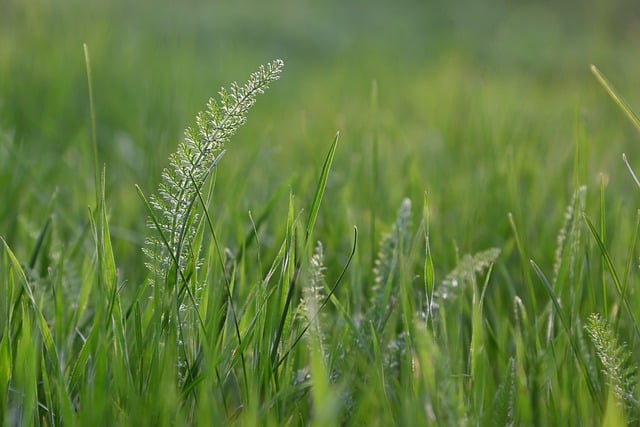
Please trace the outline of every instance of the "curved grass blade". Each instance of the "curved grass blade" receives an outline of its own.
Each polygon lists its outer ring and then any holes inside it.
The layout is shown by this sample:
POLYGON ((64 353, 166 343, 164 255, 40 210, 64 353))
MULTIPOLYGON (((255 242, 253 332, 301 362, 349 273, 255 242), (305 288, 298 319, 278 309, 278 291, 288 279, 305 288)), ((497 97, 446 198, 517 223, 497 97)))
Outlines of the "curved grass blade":
MULTIPOLYGON (((351 252, 341 272, 328 293, 323 300, 319 307, 318 312, 320 312, 333 297, 339 285, 342 281, 354 257, 356 251, 358 238, 358 231, 357 227, 354 227, 354 239, 351 252)), ((293 341, 292 345, 290 347, 277 362, 275 366, 276 368, 280 366, 302 338, 310 327, 312 322, 316 319, 310 319, 304 327, 297 337, 293 341)), ((353 326, 353 327, 355 331, 355 326, 353 326)))
POLYGON ((625 153, 623 153, 622 158, 623 156, 623 161, 637 186, 640 188, 640 181, 636 175, 628 161, 628 160, 625 153))
MULTIPOLYGON (((289 216, 287 223, 287 230, 292 230, 287 236, 287 241, 292 243, 291 249, 287 250, 287 253, 292 252, 295 262, 295 266, 289 281, 289 288, 287 294, 283 311, 281 316, 280 323, 271 351, 271 359, 275 365, 278 365, 283 358, 276 359, 277 354, 277 350, 281 340, 287 314, 288 314, 296 283, 299 276, 302 259, 296 257, 295 244, 296 235, 293 220, 293 201, 290 200, 289 216)), ((317 185, 311 210, 306 226, 305 241, 305 255, 311 241, 311 236, 326 187, 329 173, 339 138, 339 131, 335 136, 324 162, 320 178, 317 185)))
POLYGON ((598 81, 604 88, 611 97, 627 116, 635 126, 640 131, 640 119, 634 112, 626 101, 620 96, 612 85, 602 73, 598 70, 596 66, 592 64, 590 68, 592 72, 598 81))

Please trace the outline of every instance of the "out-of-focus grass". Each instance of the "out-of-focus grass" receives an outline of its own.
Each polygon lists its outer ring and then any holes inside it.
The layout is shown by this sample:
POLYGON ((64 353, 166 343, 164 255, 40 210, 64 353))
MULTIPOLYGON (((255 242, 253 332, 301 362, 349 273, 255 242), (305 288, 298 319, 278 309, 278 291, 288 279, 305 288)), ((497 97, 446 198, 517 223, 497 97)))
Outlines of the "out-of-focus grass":
MULTIPOLYGON (((249 149, 278 150, 278 156, 317 158, 322 150, 313 149, 339 129, 349 141, 351 159, 367 155, 372 130, 379 132, 381 149, 405 147, 415 161, 412 169, 434 170, 427 162, 447 158, 447 168, 436 168, 436 175, 454 178, 455 163, 466 169, 465 159, 478 160, 475 150, 485 152, 484 138, 491 139, 499 150, 509 151, 488 132, 493 132, 515 145, 518 131, 560 149, 562 159, 571 146, 575 117, 595 116, 589 123, 604 119, 600 107, 590 103, 594 87, 586 68, 592 62, 615 71, 622 81, 636 70, 625 59, 633 48, 634 25, 631 2, 581 7, 570 2, 562 6, 487 2, 471 5, 454 2, 434 2, 428 6, 413 1, 391 5, 380 2, 273 2, 267 6, 257 2, 190 2, 186 4, 148 2, 8 2, 3 7, 0 52, 0 90, 2 129, 16 134, 17 143, 25 148, 23 171, 49 184, 41 198, 46 199, 56 182, 82 193, 86 176, 87 96, 81 45, 88 43, 93 62, 101 158, 108 163, 118 196, 125 191, 125 202, 133 195, 129 182, 152 184, 173 144, 202 102, 224 82, 275 56, 287 60, 287 77, 277 98, 266 101, 255 114, 286 119, 247 130, 246 140, 258 137, 270 142, 254 142, 249 149), (380 91, 377 117, 370 115, 371 81, 376 80, 380 91), (532 126, 529 114, 537 116, 544 126, 532 126), (39 155, 36 167, 30 167, 35 146, 39 155), (479 138, 475 127, 487 128, 479 138), (415 156, 415 149, 428 152, 415 156)), ((434 175, 410 180, 418 193, 434 183, 434 175)), ((238 156, 237 169, 244 170, 243 159, 252 156, 238 156)), ((389 174, 401 169, 393 165, 384 164, 389 174)), ((633 97, 634 86, 627 84, 625 93, 633 97)), ((540 146, 541 156, 549 151, 540 146)))
MULTIPOLYGON (((324 232, 343 240, 352 224, 375 226, 370 213, 388 218, 404 195, 417 200, 426 190, 432 201, 434 227, 442 231, 435 239, 451 257, 454 240, 463 250, 503 243, 509 231, 505 213, 512 211, 527 235, 549 242, 557 227, 539 227, 548 221, 558 225, 563 203, 572 190, 576 173, 581 182, 595 186, 600 171, 622 192, 629 184, 610 175, 620 166, 619 155, 625 150, 633 161, 639 151, 629 141, 634 134, 604 98, 588 73, 588 63, 596 63, 621 81, 623 92, 632 99, 637 93, 631 81, 637 66, 627 58, 637 39, 632 1, 582 6, 569 2, 563 5, 441 2, 366 3, 277 1, 268 6, 255 2, 69 2, 9 2, 3 7, 0 48, 0 125, 6 135, 1 151, 3 187, 7 188, 0 219, 9 242, 29 242, 44 222, 49 211, 56 210, 61 232, 77 237, 86 221, 84 207, 91 201, 88 101, 81 43, 87 42, 93 65, 100 161, 106 163, 114 239, 126 254, 138 255, 144 216, 132 184, 154 189, 168 154, 199 107, 223 83, 273 57, 283 57, 288 67, 278 92, 260 103, 252 114, 255 125, 242 130, 230 153, 235 160, 221 164, 216 196, 220 216, 236 216, 261 205, 281 186, 293 185, 295 192, 308 186, 334 131, 341 130, 344 149, 337 155, 327 197, 346 221, 319 220, 324 232), (572 171, 574 146, 580 146, 580 171, 572 171), (375 103, 371 101, 374 84, 378 91, 375 103)), ((360 254, 370 254, 373 248, 364 247, 360 254)), ((249 225, 246 216, 236 224, 249 225)))

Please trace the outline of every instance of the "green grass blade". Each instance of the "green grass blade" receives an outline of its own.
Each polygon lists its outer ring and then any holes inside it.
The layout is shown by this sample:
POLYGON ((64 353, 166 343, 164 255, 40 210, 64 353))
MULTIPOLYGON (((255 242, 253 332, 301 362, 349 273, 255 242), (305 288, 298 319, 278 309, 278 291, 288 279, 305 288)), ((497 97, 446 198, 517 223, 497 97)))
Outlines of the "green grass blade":
POLYGON ((488 269, 482 289, 478 295, 477 285, 473 282, 472 310, 471 331, 472 329, 471 341, 469 353, 470 361, 470 371, 471 379, 475 381, 479 374, 479 369, 483 366, 482 362, 485 345, 485 338, 483 309, 486 292, 493 268, 493 264, 491 264, 488 269))
POLYGON ((521 238, 512 213, 510 211, 508 214, 508 220, 515 239, 516 245, 520 258, 523 271, 526 288, 529 289, 530 295, 529 293, 533 313, 537 312, 537 299, 534 290, 533 282, 529 268, 527 268, 526 264, 528 257, 521 238))
MULTIPOLYGON (((243 341, 238 318, 238 314, 233 299, 231 285, 231 281, 225 271, 225 267, 223 257, 223 252, 219 244, 217 236, 213 222, 209 213, 208 205, 202 196, 200 189, 194 181, 197 196, 205 216, 205 221, 213 239, 216 250, 218 262, 223 273, 226 293, 226 304, 229 308, 237 341, 238 341, 238 348, 243 350, 238 352, 241 362, 245 386, 247 383, 247 376, 246 364, 243 347, 243 341)), ((206 330, 205 323, 201 316, 200 312, 196 310, 196 315, 203 332, 206 330)), ((196 305, 195 297, 189 293, 193 304, 196 305)))
POLYGON ((572 332, 570 323, 566 316, 564 311, 550 283, 544 274, 535 262, 531 259, 530 263, 536 274, 543 285, 553 304, 555 310, 560 320, 572 348, 575 357, 582 370, 590 393, 592 397, 598 405, 601 412, 604 410, 604 405, 599 395, 598 390, 590 373, 588 367, 575 336, 572 332))
POLYGON ((277 362, 277 356, 289 311, 295 287, 295 280, 299 270, 295 264, 296 237, 295 228, 294 213, 293 194, 290 198, 287 225, 287 235, 285 239, 286 248, 283 260, 283 277, 282 284, 288 285, 288 289, 286 295, 274 341, 271 344, 270 359, 274 367, 277 362))
POLYGON ((19 280, 21 283, 23 291, 26 293, 32 306, 35 307, 36 305, 35 299, 30 286, 26 275, 19 261, 7 243, 1 235, 0 239, 4 245, 5 250, 9 258, 10 263, 14 270, 18 275, 19 280))
POLYGON ((37 258, 43 246, 43 244, 51 223, 51 217, 48 217, 43 228, 42 229, 39 234, 32 254, 29 261, 29 269, 33 269, 35 266, 37 258))
MULTIPOLYGON (((49 326, 42 312, 41 308, 37 305, 26 275, 18 260, 4 239, 0 237, 5 247, 5 250, 9 257, 13 270, 17 273, 28 298, 28 303, 29 311, 35 318, 35 322, 38 328, 45 352, 44 354, 48 368, 44 374, 52 376, 52 381, 60 384, 64 384, 60 367, 60 361, 57 349, 49 326)), ((26 328, 25 317, 30 315, 25 313, 26 307, 23 304, 23 320, 22 327, 26 328)), ((19 350, 16 354, 22 354, 19 350)))
POLYGON ((20 355, 15 360, 14 371, 12 377, 12 387, 21 392, 11 399, 13 417, 17 416, 16 425, 34 425, 37 419, 38 385, 38 381, 39 371, 38 366, 40 349, 38 340, 36 339, 37 335, 33 330, 34 328, 33 321, 26 304, 22 304, 22 326, 21 331, 16 343, 16 355, 20 355))
POLYGON ((625 287, 620 279, 615 266, 604 243, 598 233, 595 227, 586 215, 582 215, 587 224, 590 231, 597 243, 603 258, 607 266, 613 282, 618 293, 619 298, 621 299, 626 310, 632 321, 635 333, 640 339, 640 326, 636 318, 635 312, 632 306, 627 293, 625 291, 625 287))
MULTIPOLYGON (((599 200, 600 222, 600 234, 603 245, 606 240, 606 219, 605 186, 604 178, 601 176, 600 185, 599 200)), ((601 274, 600 276, 602 296, 602 304, 605 317, 608 317, 608 300, 606 286, 606 269, 604 257, 601 257, 601 274)))
MULTIPOLYGON (((7 395, 9 391, 9 387, 13 368, 13 359, 10 339, 9 336, 10 332, 9 325, 10 324, 6 323, 0 341, 0 414, 7 414, 7 404, 8 402, 7 395)), ((0 415, 0 424, 6 423, 6 420, 3 415, 0 415)))
POLYGON ((640 180, 639 180, 630 164, 625 153, 624 152, 622 156, 623 158, 623 162, 624 162, 636 185, 640 188, 640 180))
POLYGON ((258 236, 257 232, 268 219, 273 212, 280 197, 291 188, 291 181, 285 181, 273 194, 266 203, 259 215, 255 219, 251 215, 252 229, 246 233, 246 235, 234 257, 237 263, 243 258, 246 251, 253 243, 258 241, 258 236))
POLYGON ((107 313, 109 318, 113 312, 119 321, 121 317, 118 290, 116 266, 106 208, 106 168, 103 168, 100 184, 100 196, 97 213, 98 217, 96 224, 97 228, 96 232, 96 249, 98 256, 100 282, 105 286, 109 296, 109 307, 107 313))
POLYGON ((426 193, 423 202, 423 227, 425 246, 425 258, 423 270, 423 277, 425 289, 425 293, 427 308, 427 319, 428 321, 432 314, 432 303, 435 284, 435 271, 432 256, 432 251, 430 246, 429 223, 429 209, 427 201, 426 193))
POLYGON ((604 88, 611 97, 627 116, 638 130, 640 130, 640 119, 634 112, 629 105, 617 92, 613 86, 604 75, 600 72, 596 66, 592 64, 590 68, 592 72, 598 81, 604 88))
POLYGON ((96 206, 99 202, 100 193, 99 189, 100 183, 98 161, 98 151, 96 125, 96 118, 94 97, 93 90, 91 67, 88 45, 84 42, 83 47, 87 79, 87 83, 89 99, 90 120, 91 134, 91 142, 93 158, 95 194, 96 200, 96 206))
MULTIPOLYGON (((640 210, 636 210, 636 218, 633 230, 629 240, 630 241, 629 246, 628 254, 622 283, 622 295, 628 295, 629 278, 630 278, 632 269, 635 264, 636 260, 635 256, 638 238, 640 231, 640 210)), ((616 317, 616 322, 618 325, 621 320, 620 317, 616 317)))
POLYGON ((370 100, 371 109, 370 116, 372 133, 371 144, 371 162, 370 166, 371 170, 371 182, 369 214, 369 225, 371 256, 371 263, 376 259, 376 240, 377 236, 376 229, 376 223, 378 219, 378 210, 379 206, 381 181, 379 163, 379 147, 380 143, 379 120, 379 89, 377 80, 374 79, 371 83, 371 102, 370 100))
POLYGON ((331 165, 333 161, 339 138, 339 131, 335 136, 324 162, 320 178, 317 184, 316 190, 310 214, 307 223, 305 240, 306 238, 306 245, 309 245, 310 237, 314 227, 326 187, 331 165))

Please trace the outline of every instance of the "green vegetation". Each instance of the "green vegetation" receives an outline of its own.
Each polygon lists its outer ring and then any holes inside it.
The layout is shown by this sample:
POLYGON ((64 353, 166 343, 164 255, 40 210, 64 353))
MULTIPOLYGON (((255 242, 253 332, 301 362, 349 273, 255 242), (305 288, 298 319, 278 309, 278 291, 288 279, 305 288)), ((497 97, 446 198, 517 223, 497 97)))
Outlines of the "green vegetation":
POLYGON ((632 55, 640 39, 635 2, 458 2, 277 1, 266 4, 246 1, 7 1, 0 8, 0 417, 5 425, 477 425, 612 425, 640 423, 640 337, 638 171, 640 156, 638 65, 632 55))

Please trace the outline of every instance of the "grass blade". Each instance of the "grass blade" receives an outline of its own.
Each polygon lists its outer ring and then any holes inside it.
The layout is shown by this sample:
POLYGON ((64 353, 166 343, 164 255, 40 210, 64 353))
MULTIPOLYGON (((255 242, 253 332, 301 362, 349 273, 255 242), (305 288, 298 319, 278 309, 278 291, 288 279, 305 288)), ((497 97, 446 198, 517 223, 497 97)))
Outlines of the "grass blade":
POLYGON ((632 321, 634 329, 638 337, 640 338, 640 326, 636 318, 634 309, 632 307, 627 294, 611 258, 608 251, 594 226, 587 216, 583 215, 588 227, 597 243, 602 255, 610 273, 614 284, 619 296, 622 301, 625 308, 632 321))
POLYGON ((640 131, 640 119, 633 111, 630 107, 628 103, 619 95, 613 86, 604 75, 600 72, 596 66, 592 64, 590 68, 592 72, 598 81, 604 88, 611 97, 627 116, 635 126, 640 131))
POLYGON ((40 232, 36 241, 36 244, 33 251, 28 264, 29 269, 34 269, 39 253, 43 246, 43 244, 51 223, 51 217, 48 217, 46 221, 44 226, 40 232))
POLYGON ((315 194, 310 214, 307 223, 305 240, 306 238, 306 245, 308 245, 310 241, 310 236, 314 227, 327 183, 328 177, 339 139, 339 131, 335 136, 324 162, 320 178, 317 185, 315 194))
POLYGON ((598 405, 601 412, 604 412, 604 405, 599 395, 595 382, 591 376, 586 362, 578 344, 577 340, 572 332, 570 324, 550 283, 544 274, 535 262, 531 259, 530 263, 536 274, 544 286, 551 300, 572 348, 574 354, 581 368, 591 395, 598 405))
POLYGON ((99 177, 98 158, 98 150, 97 139, 95 106, 93 90, 91 67, 88 45, 84 42, 83 47, 87 78, 87 82, 89 98, 90 122, 91 130, 91 142, 93 158, 95 194, 96 200, 96 205, 98 204, 100 191, 99 190, 100 181, 99 177))
POLYGON ((628 161, 628 160, 625 153, 623 153, 622 158, 623 156, 623 161, 637 186, 640 188, 640 181, 636 175, 628 161))

